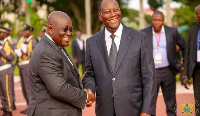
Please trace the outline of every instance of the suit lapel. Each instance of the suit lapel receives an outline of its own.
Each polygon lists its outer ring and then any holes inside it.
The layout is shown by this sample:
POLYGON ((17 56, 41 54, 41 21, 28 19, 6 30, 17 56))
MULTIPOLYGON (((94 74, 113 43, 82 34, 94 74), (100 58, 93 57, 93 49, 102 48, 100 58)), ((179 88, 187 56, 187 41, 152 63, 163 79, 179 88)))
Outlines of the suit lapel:
POLYGON ((110 72, 110 73, 114 74, 112 72, 108 58, 108 55, 106 47, 105 36, 105 32, 104 34, 105 30, 104 32, 105 29, 104 29, 99 33, 98 37, 97 42, 96 40, 99 49, 104 60, 108 69, 110 72))
POLYGON ((151 49, 153 50, 153 29, 152 31, 153 27, 151 26, 150 25, 149 30, 147 34, 147 35, 151 35, 149 37, 151 43, 150 44, 151 49))
MULTIPOLYGON (((168 29, 165 25, 164 28, 166 37, 167 51, 167 52, 171 52, 170 50, 170 46, 169 48, 170 45, 170 42, 172 38, 171 37, 171 33, 169 29, 168 31, 168 29), (169 33, 166 33, 167 32, 169 33)), ((166 53, 169 54, 171 53, 166 53)))
POLYGON ((79 48, 80 51, 80 47, 76 39, 75 38, 76 43, 75 41, 77 48, 79 48))
POLYGON ((69 66, 74 76, 75 76, 79 84, 80 84, 80 81, 79 81, 79 74, 76 67, 69 55, 64 48, 64 51, 66 53, 67 56, 66 56, 62 53, 61 49, 59 53, 61 53, 62 57, 64 58, 65 61, 68 65, 69 66), (67 57, 68 56, 68 58, 67 57), (69 60, 71 60, 69 61, 69 60), (70 62, 71 61, 71 63, 70 62), (73 66, 72 65, 73 64, 73 66), (68 59, 69 58, 69 59, 68 59), (72 63, 72 64, 71 64, 72 63))
MULTIPOLYGON (((198 24, 196 30, 195 28, 195 32, 193 32, 194 34, 194 45, 193 43, 194 47, 194 51, 198 50, 197 49, 197 41, 198 33, 200 29, 200 24, 198 24)), ((197 54, 197 53, 198 52, 194 53, 197 54)))
POLYGON ((118 52, 117 57, 115 68, 115 70, 114 74, 116 74, 117 70, 118 70, 123 58, 126 53, 126 51, 127 51, 132 40, 132 39, 133 38, 129 37, 129 33, 132 31, 128 30, 128 28, 127 27, 123 25, 123 29, 121 39, 119 48, 118 52))
MULTIPOLYGON (((78 73, 76 69, 76 67, 73 67, 66 56, 65 56, 63 52, 62 54, 62 51, 60 49, 55 43, 48 39, 48 37, 44 36, 44 40, 54 49, 62 56, 64 60, 70 68, 70 69, 77 80, 80 86, 80 83, 78 73)), ((65 53, 69 56, 67 52, 65 50, 65 53)), ((71 58, 70 60, 72 61, 71 58)), ((75 66, 74 63, 73 65, 75 66)))

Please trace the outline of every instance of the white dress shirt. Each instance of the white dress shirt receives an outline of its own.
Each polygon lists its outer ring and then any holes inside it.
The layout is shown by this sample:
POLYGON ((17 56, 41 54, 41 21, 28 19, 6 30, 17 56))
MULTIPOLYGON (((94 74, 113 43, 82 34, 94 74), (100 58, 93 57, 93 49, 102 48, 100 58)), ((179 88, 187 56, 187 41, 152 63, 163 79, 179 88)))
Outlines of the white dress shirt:
MULTIPOLYGON (((121 38, 123 27, 121 23, 120 24, 117 30, 114 34, 115 36, 114 41, 116 45, 117 49, 118 52, 119 49, 121 38)), ((112 44, 112 38, 109 36, 113 34, 111 33, 110 33, 105 27, 105 40, 107 48, 108 55, 109 55, 111 46, 112 44)))
POLYGON ((77 38, 76 39, 76 40, 81 51, 82 49, 83 51, 83 41, 81 39, 77 38))

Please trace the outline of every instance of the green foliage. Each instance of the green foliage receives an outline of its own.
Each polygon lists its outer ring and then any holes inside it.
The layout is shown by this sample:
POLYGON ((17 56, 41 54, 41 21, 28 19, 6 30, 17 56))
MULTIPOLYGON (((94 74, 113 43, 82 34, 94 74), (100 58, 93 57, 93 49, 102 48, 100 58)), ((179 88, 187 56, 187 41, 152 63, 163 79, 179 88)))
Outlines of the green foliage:
MULTIPOLYGON (((45 0, 36 0, 39 4, 41 7, 44 3, 45 4, 48 6, 48 13, 50 13, 52 11, 59 10, 57 11, 62 11, 68 14, 71 18, 73 23, 73 27, 78 30, 80 30, 84 33, 86 32, 85 15, 85 0, 59 0, 59 3, 58 0, 54 0, 50 2, 51 1, 45 0), (67 8, 66 6, 67 3, 67 8)), ((91 17, 92 29, 92 33, 94 33, 98 32, 101 27, 101 23, 98 18, 97 13, 98 13, 97 8, 98 2, 100 1, 96 0, 90 0, 91 4, 91 17)), ((126 6, 128 0, 118 0, 119 2, 122 6, 126 6)))
POLYGON ((158 8, 163 6, 164 2, 163 0, 148 0, 148 3, 153 10, 157 10, 158 8))
MULTIPOLYGON (((32 11, 32 19, 31 17, 32 23, 33 28, 34 26, 34 30, 33 34, 34 38, 37 38, 38 34, 39 31, 42 30, 43 24, 46 23, 46 20, 43 19, 39 17, 39 15, 34 11, 32 11)), ((19 16, 19 21, 21 25, 19 25, 20 30, 19 31, 24 27, 26 18, 25 19, 25 15, 24 15, 20 17, 19 16)), ((15 35, 17 35, 17 37, 19 32, 15 32, 15 35)), ((14 36, 13 36, 11 37, 16 37, 14 36)))
POLYGON ((184 26, 185 26, 189 27, 181 32, 183 36, 187 41, 188 37, 189 28, 196 24, 196 22, 194 18, 195 12, 195 8, 199 3, 199 1, 192 0, 188 1, 190 0, 184 0, 182 1, 183 5, 178 9, 176 9, 175 14, 173 17, 173 20, 178 22, 179 23, 179 27, 184 26))
POLYGON ((19 73, 19 69, 17 65, 14 69, 14 74, 15 76, 19 76, 20 74, 19 73))
POLYGON ((122 9, 121 11, 122 15, 123 19, 122 17, 122 23, 130 27, 137 29, 139 29, 138 26, 139 23, 138 18, 138 11, 133 9, 123 8, 122 9))
POLYGON ((31 0, 27 0, 28 4, 31 4, 31 0))
POLYGON ((145 19, 147 24, 150 25, 151 23, 151 15, 145 15, 145 19))
MULTIPOLYGON (((10 27, 12 24, 12 22, 6 19, 2 20, 0 20, 0 25, 1 24, 4 25, 4 24, 8 24, 10 27)), ((9 9, 5 7, 1 9, 0 10, 0 19, 1 19, 2 14, 6 12, 6 11, 9 9)))
MULTIPOLYGON (((123 16, 121 17, 123 17, 122 22, 124 24, 135 29, 139 30, 139 25, 138 27, 139 23, 139 12, 137 10, 126 8, 122 8, 122 11, 121 12, 123 16)), ((145 20, 147 24, 151 24, 151 16, 149 15, 145 15, 145 20)))
MULTIPOLYGON (((173 16, 173 20, 177 21, 179 23, 179 27, 183 26, 184 25, 188 25, 186 26, 191 27, 194 23, 195 25, 194 15, 190 8, 186 6, 185 8, 183 7, 182 7, 179 9, 177 9, 175 15, 173 16), (185 15, 186 14, 188 15, 185 15)), ((187 40, 189 28, 187 28, 187 29, 181 32, 181 33, 186 40, 187 40)))

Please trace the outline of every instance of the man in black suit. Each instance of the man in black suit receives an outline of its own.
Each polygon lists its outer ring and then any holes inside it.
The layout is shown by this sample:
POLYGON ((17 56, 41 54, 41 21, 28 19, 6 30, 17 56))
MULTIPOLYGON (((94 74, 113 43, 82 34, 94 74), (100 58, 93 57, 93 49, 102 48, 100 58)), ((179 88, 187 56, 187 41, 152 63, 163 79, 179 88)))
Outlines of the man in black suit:
POLYGON ((148 116, 155 115, 156 95, 156 82, 152 52, 150 49, 149 41, 146 34, 142 32, 137 31, 122 24, 121 23, 121 13, 119 5, 116 0, 100 0, 98 6, 98 17, 103 23, 105 27, 100 31, 94 35, 89 38, 86 43, 86 69, 87 73, 83 79, 83 84, 85 89, 92 90, 93 94, 97 93, 96 94, 96 116, 148 116))
POLYGON ((81 40, 81 33, 82 32, 78 31, 76 33, 76 38, 77 39, 73 40, 72 45, 72 52, 73 60, 76 65, 77 69, 78 68, 80 63, 82 66, 82 71, 84 74, 85 70, 85 47, 84 42, 85 41, 81 40))
POLYGON ((200 81, 200 5, 198 5, 195 10, 195 19, 198 24, 193 26, 190 30, 189 33, 189 38, 186 51, 184 67, 183 77, 184 81, 184 85, 186 89, 189 89, 188 84, 190 84, 189 82, 189 78, 190 80, 192 76, 193 78, 193 85, 195 101, 195 110, 196 116, 200 116, 200 81))
POLYGON ((28 109, 28 116, 82 116, 82 109, 86 106, 86 101, 94 101, 94 96, 92 96, 91 91, 87 90, 87 92, 82 90, 80 82, 80 78, 77 70, 73 63, 68 54, 65 50, 64 47, 69 45, 70 38, 72 34, 73 29, 71 20, 69 16, 65 13, 60 11, 54 11, 49 14, 48 19, 48 26, 45 35, 38 44, 31 58, 30 63, 30 79, 31 95, 29 104, 28 109))
POLYGON ((159 90, 159 87, 161 87, 164 98, 166 105, 167 115, 170 116, 176 116, 176 82, 175 75, 179 72, 177 68, 177 64, 176 45, 178 45, 179 46, 183 54, 186 47, 186 43, 182 37, 178 32, 176 28, 169 27, 167 26, 163 26, 164 21, 164 17, 163 13, 159 11, 155 11, 152 16, 152 26, 146 28, 141 31, 145 32, 148 36, 149 37, 149 41, 151 44, 151 49, 153 53, 154 60, 156 72, 157 82, 157 94, 159 90))

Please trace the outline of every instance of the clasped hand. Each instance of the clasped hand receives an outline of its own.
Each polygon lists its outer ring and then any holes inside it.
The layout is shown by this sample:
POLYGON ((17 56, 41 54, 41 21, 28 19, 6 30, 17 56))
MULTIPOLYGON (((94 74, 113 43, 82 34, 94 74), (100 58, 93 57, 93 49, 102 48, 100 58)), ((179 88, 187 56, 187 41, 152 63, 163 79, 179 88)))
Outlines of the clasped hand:
POLYGON ((84 89, 82 90, 86 91, 88 96, 86 105, 87 107, 91 107, 94 101, 95 101, 95 97, 94 93, 91 93, 93 92, 89 89, 84 89))

